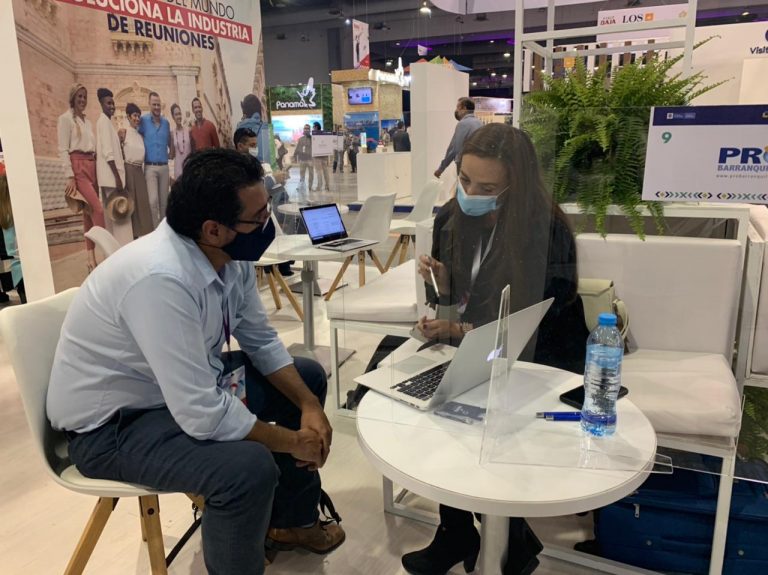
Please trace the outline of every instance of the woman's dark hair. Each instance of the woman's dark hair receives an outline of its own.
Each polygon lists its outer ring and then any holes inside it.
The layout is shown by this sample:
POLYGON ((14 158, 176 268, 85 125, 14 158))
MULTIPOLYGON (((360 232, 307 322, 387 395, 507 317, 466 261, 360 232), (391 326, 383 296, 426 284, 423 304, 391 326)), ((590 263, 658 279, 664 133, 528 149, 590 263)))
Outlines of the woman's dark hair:
POLYGON ((256 158, 227 149, 213 148, 191 154, 184 163, 182 175, 172 186, 166 212, 167 221, 173 230, 182 235, 199 240, 202 224, 207 220, 217 221, 226 226, 231 227, 235 225, 243 209, 239 197, 239 190, 262 181, 264 176, 264 170, 256 158))
POLYGON ((139 107, 136 104, 132 103, 128 103, 126 106, 126 115, 129 116, 134 113, 137 113, 141 115, 141 111, 139 107))
POLYGON ((262 104, 259 98, 254 94, 247 94, 244 98, 241 103, 241 107, 243 114, 247 117, 252 117, 254 113, 258 113, 262 116, 262 104))
POLYGON ((171 105, 170 110, 171 116, 173 116, 175 108, 176 110, 177 108, 180 112, 180 106, 176 103, 175 103, 171 105))
MULTIPOLYGON (((570 232, 570 227, 564 214, 545 186, 534 146, 526 133, 507 124, 493 123, 476 130, 464 143, 460 160, 468 155, 500 161, 505 167, 507 188, 497 198, 497 218, 494 247, 489 254, 488 267, 494 271, 490 280, 500 290, 509 282, 512 286, 512 311, 542 301, 547 282, 549 250, 563 247, 553 245, 555 227, 570 232)), ((480 225, 479 218, 465 215, 456 204, 454 214, 459 241, 476 244, 480 225)), ((463 275, 469 275, 472 263, 453 261, 453 268, 463 275)))

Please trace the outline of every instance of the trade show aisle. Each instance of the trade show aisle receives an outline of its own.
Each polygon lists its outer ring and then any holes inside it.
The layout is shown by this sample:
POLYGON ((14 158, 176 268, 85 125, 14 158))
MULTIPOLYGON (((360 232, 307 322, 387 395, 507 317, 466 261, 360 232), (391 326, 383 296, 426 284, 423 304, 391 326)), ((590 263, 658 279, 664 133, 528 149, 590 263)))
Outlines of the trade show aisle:
MULTIPOLYGON (((0 447, 0 460, 3 464, 0 486, 4 496, 0 502, 0 515, 4 519, 0 528, 0 554, 3 574, 46 575, 63 570, 92 509, 96 499, 75 494, 60 487, 47 477, 32 443, 17 388, 3 348, 0 366, 0 436, 5 438, 0 447)), ((433 526, 383 514, 382 508, 381 478, 369 464, 358 447, 354 420, 330 414, 335 433, 332 455, 322 474, 325 487, 332 497, 348 534, 347 543, 327 557, 304 553, 281 553, 266 572, 271 575, 321 572, 335 575, 358 574, 405 574, 399 562, 401 554, 427 545, 433 533, 433 526)), ((140 538, 137 502, 126 499, 117 506, 95 550, 86 572, 107 575, 149 572, 148 557, 140 538)), ((190 502, 184 495, 173 494, 160 496, 161 520, 167 551, 173 546, 191 523, 192 518, 190 502)), ((558 533, 558 543, 565 544, 585 538, 590 530, 590 518, 567 517, 533 522, 538 534, 558 533)), ((169 570, 170 575, 205 574, 199 531, 187 544, 169 570)), ((346 337, 354 337, 358 351, 341 370, 346 388, 351 387, 351 374, 362 372, 380 336, 375 335, 349 333, 346 337)), ((301 340, 301 323, 288 318, 284 309, 276 313, 269 293, 263 293, 264 302, 273 314, 275 325, 288 343, 301 340)), ((591 572, 544 558, 536 575, 579 575, 591 572)), ((317 320, 318 343, 328 343, 328 323, 319 312, 317 320)), ((421 500, 416 502, 428 507, 432 503, 421 500)), ((464 572, 454 569, 451 574, 464 572)))

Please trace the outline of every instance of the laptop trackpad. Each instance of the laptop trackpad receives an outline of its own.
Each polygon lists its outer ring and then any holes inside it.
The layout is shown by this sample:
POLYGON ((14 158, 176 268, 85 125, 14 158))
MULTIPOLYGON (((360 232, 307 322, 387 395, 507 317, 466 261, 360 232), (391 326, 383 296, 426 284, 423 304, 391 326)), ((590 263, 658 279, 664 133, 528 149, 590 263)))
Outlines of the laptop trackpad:
POLYGON ((418 355, 413 355, 393 365, 392 367, 396 370, 409 375, 420 371, 437 364, 436 360, 425 358, 418 355))

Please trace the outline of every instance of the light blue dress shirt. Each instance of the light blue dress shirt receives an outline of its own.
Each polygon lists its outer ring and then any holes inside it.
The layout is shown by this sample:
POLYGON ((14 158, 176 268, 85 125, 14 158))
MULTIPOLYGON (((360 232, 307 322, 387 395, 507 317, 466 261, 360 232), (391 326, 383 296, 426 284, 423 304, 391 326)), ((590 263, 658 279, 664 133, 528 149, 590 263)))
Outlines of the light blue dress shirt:
POLYGON ((169 151, 170 125, 168 121, 165 117, 161 116, 159 126, 153 122, 151 113, 146 113, 141 116, 138 131, 144 137, 145 155, 145 163, 167 164, 169 160, 169 151))
POLYGON ((224 313, 228 311, 230 331, 259 372, 268 375, 294 362, 269 321, 256 289, 254 267, 248 262, 228 262, 219 275, 193 240, 177 235, 164 219, 155 231, 123 247, 97 267, 78 291, 65 318, 56 352, 47 398, 47 414, 54 427, 82 433, 92 430, 107 422, 118 409, 129 408, 146 409, 166 406, 182 429, 195 439, 227 441, 244 439, 257 419, 241 401, 217 385, 225 369, 221 356, 224 339, 224 313))

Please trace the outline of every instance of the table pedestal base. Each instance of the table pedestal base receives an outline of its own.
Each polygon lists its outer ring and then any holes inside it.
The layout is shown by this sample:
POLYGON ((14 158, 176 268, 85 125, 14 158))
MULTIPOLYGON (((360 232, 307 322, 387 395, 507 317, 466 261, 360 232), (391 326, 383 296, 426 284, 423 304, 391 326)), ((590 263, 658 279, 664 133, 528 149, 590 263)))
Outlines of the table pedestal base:
POLYGON ((483 515, 481 527, 481 547, 479 561, 479 572, 484 575, 493 575, 501 573, 504 564, 506 560, 509 532, 509 518, 490 515, 483 515))
MULTIPOLYGON (((330 347, 326 346, 316 345, 311 348, 303 344, 296 343, 288 346, 288 351, 291 355, 313 359, 322 365, 327 375, 330 375, 331 369, 330 347)), ((338 362, 340 366, 355 353, 355 350, 344 348, 338 348, 338 362)))

